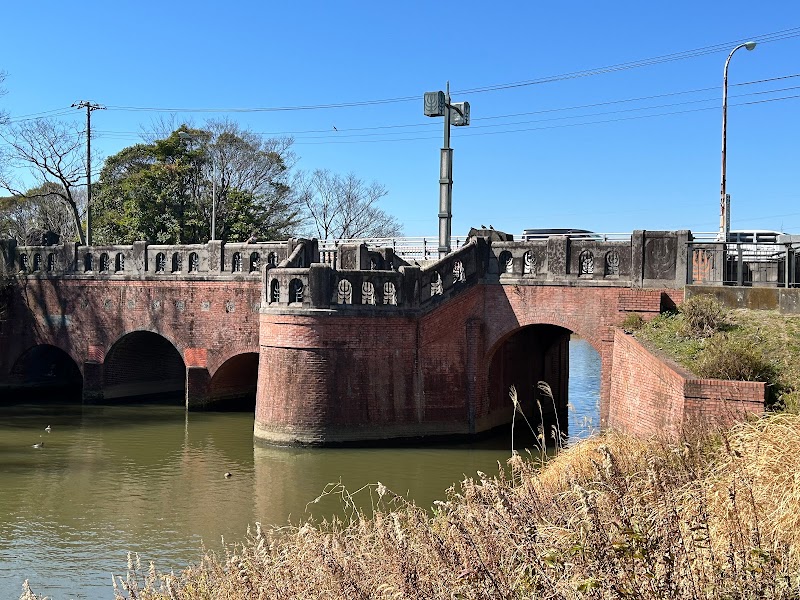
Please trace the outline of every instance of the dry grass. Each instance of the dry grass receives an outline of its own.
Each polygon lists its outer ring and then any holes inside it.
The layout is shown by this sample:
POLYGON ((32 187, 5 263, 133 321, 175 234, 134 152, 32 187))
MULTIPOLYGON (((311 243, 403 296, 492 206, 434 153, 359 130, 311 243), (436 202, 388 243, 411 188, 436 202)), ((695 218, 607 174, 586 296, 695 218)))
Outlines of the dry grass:
POLYGON ((144 600, 201 599, 422 598, 426 599, 529 598, 693 598, 799 598, 800 487, 800 416, 779 413, 713 436, 697 437, 675 446, 607 434, 570 447, 539 471, 536 462, 515 454, 496 478, 480 474, 451 489, 445 501, 437 503, 432 514, 401 499, 379 484, 361 492, 376 502, 371 519, 357 508, 358 501, 336 485, 329 493, 340 493, 350 520, 304 524, 298 527, 263 529, 257 525, 243 544, 230 547, 224 556, 207 555, 201 563, 176 574, 159 574, 132 562, 126 576, 117 580, 114 597, 144 600))

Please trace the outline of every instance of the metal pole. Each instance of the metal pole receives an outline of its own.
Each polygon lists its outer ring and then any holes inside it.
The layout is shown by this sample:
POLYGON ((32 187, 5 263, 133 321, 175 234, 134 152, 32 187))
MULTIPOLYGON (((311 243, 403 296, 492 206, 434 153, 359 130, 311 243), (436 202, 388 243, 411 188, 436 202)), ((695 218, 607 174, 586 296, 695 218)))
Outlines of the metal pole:
POLYGON ((721 178, 720 205, 720 218, 719 241, 727 241, 729 230, 730 219, 729 212, 729 206, 726 206, 726 139, 727 117, 727 92, 728 72, 729 64, 734 53, 739 49, 745 47, 749 50, 755 48, 756 42, 748 42, 736 46, 730 53, 724 65, 723 82, 722 124, 721 178))
POLYGON ((211 223, 212 232, 211 230, 212 236, 211 237, 212 241, 216 240, 216 229, 215 225, 216 217, 216 161, 212 156, 212 225, 211 223))
POLYGON ((440 157, 440 191, 439 214, 439 259, 450 253, 451 247, 450 242, 452 210, 452 150, 450 146, 450 105, 449 80, 446 88, 444 126, 444 141, 440 157))
POLYGON ((92 107, 90 103, 86 103, 87 123, 87 204, 87 223, 86 242, 88 246, 92 245, 91 212, 91 195, 92 191, 91 186, 91 147, 90 143, 91 137, 91 128, 90 119, 92 107))

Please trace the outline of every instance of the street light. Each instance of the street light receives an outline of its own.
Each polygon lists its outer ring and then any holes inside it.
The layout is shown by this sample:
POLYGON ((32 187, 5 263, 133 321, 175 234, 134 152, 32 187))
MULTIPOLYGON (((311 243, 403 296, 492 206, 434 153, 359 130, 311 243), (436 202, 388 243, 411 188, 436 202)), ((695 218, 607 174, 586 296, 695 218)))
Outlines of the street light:
POLYGON ((720 221, 719 240, 724 242, 727 241, 730 228, 730 212, 729 197, 726 193, 726 140, 727 118, 727 90, 728 70, 729 64, 734 53, 741 48, 745 48, 751 52, 756 46, 756 42, 752 41, 748 41, 735 47, 730 53, 725 63, 724 69, 723 86, 722 127, 721 177, 720 214, 720 221))
POLYGON ((439 258, 446 256, 451 250, 452 192, 452 150, 450 146, 450 125, 457 126, 468 126, 470 122, 470 108, 468 102, 450 104, 449 85, 448 81, 446 91, 428 92, 424 93, 424 115, 431 117, 444 116, 444 141, 440 157, 440 180, 439 219, 439 258))
MULTIPOLYGON (((216 238, 216 229, 215 225, 216 215, 216 161, 214 155, 211 155, 212 165, 212 212, 211 235, 211 239, 213 242, 216 238)), ((197 137, 185 131, 179 131, 178 134, 179 138, 185 141, 193 141, 197 140, 197 137)))

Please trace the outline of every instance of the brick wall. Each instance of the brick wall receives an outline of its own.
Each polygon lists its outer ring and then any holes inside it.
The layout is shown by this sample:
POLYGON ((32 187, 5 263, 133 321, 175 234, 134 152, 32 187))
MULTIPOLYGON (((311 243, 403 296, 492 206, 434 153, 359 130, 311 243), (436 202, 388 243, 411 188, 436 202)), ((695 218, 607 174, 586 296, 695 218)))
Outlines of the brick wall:
POLYGON ((686 428, 701 425, 706 426, 713 423, 722 425, 729 424, 744 413, 755 414, 763 412, 766 389, 764 383, 697 379, 679 366, 652 353, 631 336, 617 329, 614 336, 613 353, 613 371, 611 378, 608 427, 643 437, 655 437, 678 438, 686 428))
MULTIPOLYGON (((61 348, 74 360, 84 376, 84 390, 91 399, 100 399, 104 380, 103 365, 115 343, 126 334, 136 331, 147 331, 160 335, 176 349, 186 365, 207 371, 207 379, 228 359, 242 353, 258 351, 258 311, 260 304, 260 280, 199 281, 163 280, 102 280, 77 278, 39 279, 28 278, 15 291, 12 320, 8 322, 8 330, 3 350, 0 354, 0 380, 7 375, 18 358, 35 345, 48 344, 61 348)), ((109 380, 127 379, 118 367, 109 380)))
POLYGON ((410 313, 403 315, 321 310, 264 309, 261 314, 259 380, 256 409, 256 437, 275 442, 326 443, 360 440, 475 433, 502 424, 509 416, 507 390, 491 392, 488 382, 489 365, 495 351, 514 333, 529 325, 547 324, 565 328, 587 339, 602 356, 602 415, 607 416, 615 328, 630 310, 657 315, 663 300, 663 291, 604 287, 484 285, 470 288, 421 315, 410 313), (491 400, 492 392, 503 397, 491 400))

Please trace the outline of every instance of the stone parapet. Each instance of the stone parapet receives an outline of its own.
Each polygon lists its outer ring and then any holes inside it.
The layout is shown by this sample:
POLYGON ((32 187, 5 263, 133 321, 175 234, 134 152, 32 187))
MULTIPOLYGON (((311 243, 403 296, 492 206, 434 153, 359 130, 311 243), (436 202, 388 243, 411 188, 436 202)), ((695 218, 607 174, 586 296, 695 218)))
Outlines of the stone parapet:
POLYGON ((246 244, 211 241, 206 244, 182 245, 160 245, 139 241, 130 245, 82 246, 72 243, 50 246, 19 246, 10 240, 0 243, 3 259, 0 263, 4 273, 18 276, 56 278, 63 277, 145 279, 149 277, 170 278, 225 278, 247 276, 260 277, 261 266, 274 266, 286 261, 292 255, 306 266, 319 259, 315 241, 289 240, 285 242, 273 242, 246 244))

